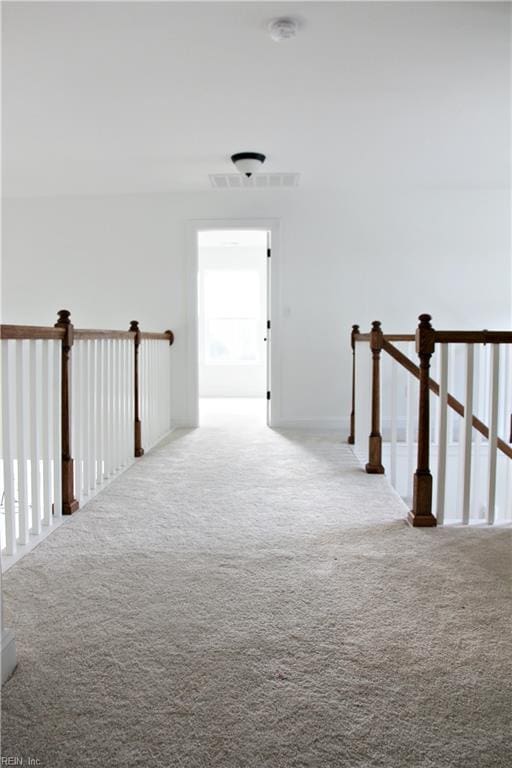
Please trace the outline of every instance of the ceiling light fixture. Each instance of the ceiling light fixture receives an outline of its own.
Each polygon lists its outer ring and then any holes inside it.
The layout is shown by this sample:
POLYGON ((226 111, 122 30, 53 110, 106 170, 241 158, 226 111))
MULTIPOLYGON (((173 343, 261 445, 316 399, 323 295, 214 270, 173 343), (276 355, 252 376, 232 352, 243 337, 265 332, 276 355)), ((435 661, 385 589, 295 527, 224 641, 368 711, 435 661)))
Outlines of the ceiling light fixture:
POLYGON ((288 17, 282 17, 271 20, 268 25, 268 29, 271 37, 275 42, 280 42, 284 40, 290 39, 296 36, 299 28, 299 23, 296 19, 288 17))
POLYGON ((238 170, 248 178, 250 178, 252 174, 260 168, 266 158, 264 154, 253 152, 242 152, 231 155, 231 159, 238 170))

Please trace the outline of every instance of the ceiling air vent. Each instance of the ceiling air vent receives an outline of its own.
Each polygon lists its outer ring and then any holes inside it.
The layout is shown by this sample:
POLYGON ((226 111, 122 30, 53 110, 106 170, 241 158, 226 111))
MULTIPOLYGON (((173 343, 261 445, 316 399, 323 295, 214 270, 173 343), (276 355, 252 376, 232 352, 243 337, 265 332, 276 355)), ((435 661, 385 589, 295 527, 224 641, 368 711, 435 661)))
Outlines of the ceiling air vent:
POLYGON ((256 173, 248 178, 241 174, 210 174, 210 179, 212 187, 216 189, 257 189, 280 188, 293 188, 298 186, 299 178, 299 173, 256 173))

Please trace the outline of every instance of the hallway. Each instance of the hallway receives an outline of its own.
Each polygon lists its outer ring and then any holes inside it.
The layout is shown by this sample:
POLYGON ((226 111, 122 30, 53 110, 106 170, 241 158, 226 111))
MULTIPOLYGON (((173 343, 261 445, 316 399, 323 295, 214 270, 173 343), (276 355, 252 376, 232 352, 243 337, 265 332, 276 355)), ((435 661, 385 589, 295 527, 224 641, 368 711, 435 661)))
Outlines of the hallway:
POLYGON ((3 690, 3 755, 38 758, 43 768, 118 766, 168 768, 486 768, 509 765, 510 703, 507 656, 509 617, 510 530, 481 528, 413 530, 404 523, 406 509, 382 476, 366 476, 339 435, 272 431, 255 418, 241 429, 236 417, 226 423, 213 418, 197 430, 176 430, 161 446, 142 458, 6 574, 4 581, 6 617, 16 631, 19 667, 3 690))

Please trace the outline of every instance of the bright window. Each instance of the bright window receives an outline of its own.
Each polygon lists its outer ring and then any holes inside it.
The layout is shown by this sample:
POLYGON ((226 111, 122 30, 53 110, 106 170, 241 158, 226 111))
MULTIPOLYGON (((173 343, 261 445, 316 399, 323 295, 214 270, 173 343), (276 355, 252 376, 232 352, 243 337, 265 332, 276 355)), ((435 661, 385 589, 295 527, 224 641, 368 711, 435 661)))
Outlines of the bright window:
POLYGON ((204 271, 204 312, 205 334, 205 363, 210 365, 214 364, 247 365, 260 363, 261 338, 260 295, 260 279, 257 271, 243 270, 208 270, 204 271))

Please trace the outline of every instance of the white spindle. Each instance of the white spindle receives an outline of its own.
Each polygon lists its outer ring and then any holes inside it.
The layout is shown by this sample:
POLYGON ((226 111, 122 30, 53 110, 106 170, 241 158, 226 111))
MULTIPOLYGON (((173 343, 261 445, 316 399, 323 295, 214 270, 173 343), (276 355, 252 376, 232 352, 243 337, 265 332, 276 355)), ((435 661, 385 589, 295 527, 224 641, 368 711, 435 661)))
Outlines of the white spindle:
POLYGON ((116 392, 117 427, 117 455, 118 467, 120 470, 123 466, 123 431, 124 427, 123 418, 123 378, 122 355, 122 340, 117 338, 116 342, 117 352, 116 350, 117 361, 117 376, 118 380, 116 392))
POLYGON ((61 345, 57 342, 52 342, 53 352, 53 461, 54 511, 53 509, 54 518, 60 518, 62 515, 62 483, 61 460, 61 345))
POLYGON ((110 377, 109 354, 109 340, 105 339, 103 343, 103 373, 104 377, 103 382, 102 396, 104 407, 102 432, 103 436, 103 480, 107 479, 110 474, 109 432, 110 430, 110 406, 109 397, 110 377))
POLYGON ((96 427, 96 412, 97 408, 96 393, 96 378, 97 374, 96 355, 97 348, 95 339, 89 342, 89 367, 88 390, 89 411, 88 426, 88 445, 89 449, 88 454, 88 464, 89 468, 88 481, 89 494, 96 488, 96 449, 97 448, 95 431, 96 427))
POLYGON ((15 395, 14 389, 11 385, 11 377, 12 373, 10 359, 10 350, 11 346, 9 341, 3 339, 2 343, 2 396, 4 405, 2 416, 3 469, 4 473, 4 494, 6 545, 6 555, 14 555, 17 547, 16 536, 15 478, 14 473, 14 464, 13 457, 15 448, 14 444, 15 436, 11 417, 12 409, 5 407, 6 403, 12 403, 15 395))
POLYGON ((95 384, 96 390, 96 455, 97 459, 96 464, 96 486, 102 485, 103 480, 103 458, 104 454, 103 441, 104 400, 103 396, 104 378, 104 354, 103 349, 104 343, 102 339, 97 340, 97 372, 95 384))
POLYGON ((30 437, 31 493, 31 533, 40 535, 41 529, 42 512, 41 505, 41 482, 40 473, 41 469, 39 436, 41 432, 40 418, 41 408, 41 379, 39 365, 39 353, 40 343, 33 339, 29 343, 29 394, 30 416, 30 437))
POLYGON ((447 455, 447 415, 448 407, 447 403, 448 387, 448 346, 445 344, 440 344, 440 368, 439 381, 440 387, 438 409, 438 454, 437 479, 436 519, 439 525, 444 524, 445 504, 446 469, 447 455))
POLYGON ((16 352, 16 388, 17 392, 16 403, 17 456, 18 482, 18 507, 19 541, 21 545, 27 544, 29 536, 29 516, 27 470, 27 448, 26 444, 27 420, 26 379, 25 344, 22 340, 15 342, 16 352))
POLYGON ((120 465, 119 458, 119 405, 120 401, 119 396, 119 383, 120 379, 119 372, 119 340, 115 339, 113 342, 113 360, 114 382, 113 398, 114 414, 114 426, 113 430, 114 452, 114 468, 116 472, 120 465))
POLYGON ((41 452, 43 463, 43 521, 45 526, 50 526, 52 522, 52 469, 51 465, 52 457, 52 426, 51 421, 50 394, 51 390, 49 356, 49 344, 48 340, 42 340, 42 413, 41 452))
POLYGON ((500 365, 500 347, 496 344, 492 344, 491 369, 490 392, 490 414, 489 437, 488 476, 488 489, 487 522, 493 525, 495 518, 496 494, 497 452, 497 440, 499 393, 500 365))
POLYGON ((74 389, 73 406, 72 411, 74 415, 74 427, 72 435, 72 439, 74 444, 74 464, 75 486, 75 494, 79 502, 82 498, 83 478, 83 467, 82 463, 83 451, 83 416, 82 393, 82 347, 80 341, 74 345, 73 352, 73 377, 74 389))
POLYGON ((113 340, 109 338, 108 344, 109 385, 108 395, 109 409, 109 431, 107 439, 108 441, 109 468, 109 476, 113 476, 115 469, 114 438, 114 426, 115 422, 114 405, 115 390, 114 389, 114 370, 113 347, 113 340))
POLYGON ((90 469, 89 458, 90 454, 89 450, 90 432, 90 400, 88 388, 90 360, 89 362, 90 340, 83 340, 80 344, 83 364, 81 375, 82 382, 81 384, 82 400, 81 404, 82 408, 82 442, 83 474, 83 495, 88 496, 90 492, 90 469))
POLYGON ((123 393, 122 397, 123 407, 123 465, 126 465, 129 461, 128 445, 129 439, 128 434, 129 436, 129 387, 130 383, 129 366, 129 342, 123 339, 122 346, 122 354, 123 364, 122 369, 123 393))
POLYGON ((474 369, 474 348, 473 344, 466 344, 466 385, 465 392, 463 432, 463 452, 462 475, 462 523, 469 524, 470 514, 471 486, 472 450, 472 427, 473 405, 474 369))
POLYGON ((397 365, 391 358, 391 379, 390 402, 390 480, 393 487, 397 488, 397 365))

